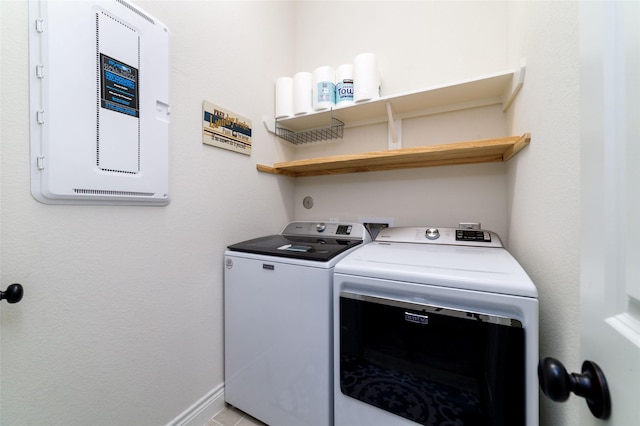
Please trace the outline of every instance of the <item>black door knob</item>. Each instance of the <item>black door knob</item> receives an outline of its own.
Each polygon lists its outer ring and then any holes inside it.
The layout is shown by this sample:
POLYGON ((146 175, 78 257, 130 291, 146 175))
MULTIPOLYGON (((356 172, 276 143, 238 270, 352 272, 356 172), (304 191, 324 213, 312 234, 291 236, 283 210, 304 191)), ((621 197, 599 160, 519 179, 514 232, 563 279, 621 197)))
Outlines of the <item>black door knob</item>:
POLYGON ((567 400, 571 392, 578 396, 585 398, 591 412, 596 418, 603 419, 609 418, 611 411, 611 404, 608 386, 604 374, 597 364, 591 361, 585 361, 582 366, 582 374, 574 373, 569 374, 560 361, 550 357, 540 360, 538 367, 539 384, 544 394, 550 399, 557 402, 563 402, 567 400))
POLYGON ((6 291, 0 291, 0 300, 6 299, 8 303, 15 303, 19 302, 22 298, 24 293, 23 288, 21 284, 14 283, 8 286, 6 291))

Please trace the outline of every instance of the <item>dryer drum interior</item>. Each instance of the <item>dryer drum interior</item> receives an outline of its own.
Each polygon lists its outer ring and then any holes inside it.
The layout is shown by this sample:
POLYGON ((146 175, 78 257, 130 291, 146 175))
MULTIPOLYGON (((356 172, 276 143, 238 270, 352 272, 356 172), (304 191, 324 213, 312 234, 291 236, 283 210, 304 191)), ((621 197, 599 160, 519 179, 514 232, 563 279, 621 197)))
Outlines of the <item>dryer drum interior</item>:
POLYGON ((339 369, 340 391, 348 396, 423 425, 457 424, 468 425, 525 425, 525 330, 519 320, 488 314, 450 309, 385 298, 342 292, 340 296, 340 340, 339 369))

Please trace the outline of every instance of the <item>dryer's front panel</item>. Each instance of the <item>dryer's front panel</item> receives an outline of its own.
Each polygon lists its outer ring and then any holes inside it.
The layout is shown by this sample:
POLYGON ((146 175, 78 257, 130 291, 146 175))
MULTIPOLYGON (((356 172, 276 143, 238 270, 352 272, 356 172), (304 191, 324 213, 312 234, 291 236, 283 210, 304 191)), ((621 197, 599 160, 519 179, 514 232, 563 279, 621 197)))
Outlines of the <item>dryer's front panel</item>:
POLYGON ((422 424, 523 425, 525 415, 524 330, 520 321, 487 315, 346 293, 342 293, 340 300, 340 389, 343 394, 422 424))
MULTIPOLYGON (((532 397, 530 372, 534 355, 528 353, 527 341, 535 336, 537 350, 537 329, 524 319, 524 311, 531 310, 531 321, 537 321, 537 301, 533 300, 530 307, 513 307, 509 313, 502 296, 431 287, 422 285, 407 293, 410 284, 387 282, 387 288, 367 288, 352 282, 340 286, 336 277, 336 344, 334 361, 336 370, 335 403, 336 425, 378 423, 393 425, 413 424, 434 425, 448 424, 486 426, 535 424, 537 413, 527 413, 535 404, 526 399, 532 397), (495 308, 491 307, 490 297, 495 297, 495 308), (467 297, 467 308, 460 297, 467 297)), ((368 280, 379 285, 385 282, 368 280)))

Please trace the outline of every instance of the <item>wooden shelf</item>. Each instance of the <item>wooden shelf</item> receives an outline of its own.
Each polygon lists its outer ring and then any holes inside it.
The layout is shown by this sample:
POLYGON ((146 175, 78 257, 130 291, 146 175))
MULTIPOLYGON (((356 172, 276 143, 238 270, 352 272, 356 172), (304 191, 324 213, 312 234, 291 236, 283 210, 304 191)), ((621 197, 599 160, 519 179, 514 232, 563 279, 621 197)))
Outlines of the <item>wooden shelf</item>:
MULTIPOLYGON (((500 72, 473 79, 380 98, 375 100, 285 119, 278 120, 276 126, 289 132, 302 134, 311 133, 324 128, 335 119, 339 120, 346 128, 385 122, 389 123, 390 147, 396 147, 396 122, 400 124, 403 119, 490 105, 501 104, 504 112, 509 108, 523 84, 525 73, 524 62, 519 69, 500 72)), ((530 133, 520 136, 516 136, 412 148, 394 149, 350 155, 344 155, 276 163, 272 166, 257 164, 258 171, 298 177, 402 169, 436 166, 506 161, 530 143, 530 133)), ((275 122, 265 121, 265 126, 276 134, 275 122)))
POLYGON ((299 177, 390 170, 448 165, 452 165, 507 161, 529 144, 531 136, 529 132, 524 135, 429 146, 370 152, 366 153, 342 155, 295 161, 275 163, 273 167, 257 164, 259 171, 295 177, 299 177))

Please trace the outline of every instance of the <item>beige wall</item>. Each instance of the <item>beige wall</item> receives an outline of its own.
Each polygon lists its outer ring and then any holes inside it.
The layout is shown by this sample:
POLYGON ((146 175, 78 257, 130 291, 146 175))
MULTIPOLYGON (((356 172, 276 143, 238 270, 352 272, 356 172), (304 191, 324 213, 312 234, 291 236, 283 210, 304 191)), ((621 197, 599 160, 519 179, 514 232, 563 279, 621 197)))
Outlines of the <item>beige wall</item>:
POLYGON ((267 178, 255 171, 255 162, 271 163, 280 149, 261 124, 261 116, 272 109, 272 81, 292 67, 292 5, 285 2, 208 2, 200 1, 140 2, 145 11, 166 24, 171 32, 171 77, 170 186, 172 201, 167 207, 112 207, 43 205, 30 196, 29 175, 27 1, 1 1, 2 22, 1 249, 2 288, 13 282, 22 282, 26 292, 21 304, 0 306, 2 318, 2 425, 159 425, 169 422, 200 399, 222 389, 223 379, 223 252, 227 244, 260 235, 278 232, 293 217, 292 182, 267 178), (253 119, 254 149, 251 157, 201 144, 201 111, 204 98, 253 119))
MULTIPOLYGON (((516 133, 525 129, 532 130, 532 145, 508 164, 508 193, 509 247, 538 286, 540 301, 540 356, 552 356, 561 360, 570 371, 579 371, 582 362, 579 358, 580 262, 580 108, 578 2, 511 2, 509 6, 509 58, 526 57, 527 71, 526 81, 510 116, 510 125, 516 133)), ((586 411, 586 404, 578 398, 571 398, 564 404, 553 403, 542 395, 540 425, 580 425, 578 410, 586 411)))
MULTIPOLYGON (((349 62, 355 54, 370 50, 378 55, 384 96, 476 77, 526 64, 526 75, 523 88, 502 123, 486 111, 431 116, 418 122, 403 125, 413 133, 403 135, 405 146, 439 143, 532 132, 531 145, 506 164, 473 165, 298 179, 295 189, 295 218, 332 217, 357 220, 360 216, 393 218, 395 225, 427 225, 454 226, 460 221, 481 221, 484 227, 497 231, 537 285, 540 296, 540 351, 542 356, 555 356, 577 369, 579 365, 579 192, 579 109, 578 2, 358 2, 337 3, 335 18, 329 21, 319 19, 327 3, 303 2, 298 9, 296 70, 309 70, 316 66, 349 62), (311 211, 302 207, 302 198, 312 196, 316 202, 311 211)), ((297 149, 297 158, 382 149, 388 144, 386 124, 364 128, 345 129, 345 138, 339 142, 297 149)), ((541 425, 574 425, 578 421, 577 410, 585 405, 575 398, 564 404, 553 403, 541 397, 541 425)))
MULTIPOLYGON (((506 36, 507 10, 505 2, 435 2, 419 1, 379 2, 336 2, 330 19, 321 19, 327 12, 327 3, 320 1, 300 2, 297 10, 295 71, 310 71, 320 65, 338 65, 352 62, 355 55, 364 52, 376 53, 381 79, 381 95, 386 96, 461 81, 513 68, 506 58, 506 36)), ((298 178, 295 191, 295 216, 304 219, 337 217, 342 220, 357 220, 362 217, 389 218, 398 226, 421 225, 456 226, 461 221, 479 221, 485 227, 497 232, 504 238, 508 237, 505 167, 502 163, 457 167, 444 167, 324 177, 298 178), (301 205, 305 196, 314 197, 314 209, 308 210, 301 205)), ((480 139, 507 135, 507 121, 498 106, 407 120, 403 122, 402 144, 406 147, 480 139)), ((295 153, 297 159, 335 154, 372 151, 386 149, 388 145, 387 126, 383 124, 345 129, 344 138, 334 143, 299 146, 295 153)))
MULTIPOLYGON (((2 423, 8 425, 54 421, 73 425, 72 419, 99 424, 162 424, 171 420, 202 398, 222 388, 222 255, 225 244, 277 231, 289 219, 356 220, 361 216, 393 218, 396 225, 452 225, 473 219, 498 232, 538 285, 541 303, 541 352, 577 366, 579 289, 578 254, 579 193, 577 4, 560 2, 413 2, 145 1, 138 4, 167 25, 172 33, 171 205, 161 208, 44 206, 29 195, 26 2, 1 0, 2 16, 1 262, 2 286, 21 281, 27 290, 23 303, 2 308, 2 423), (525 56, 527 65, 525 85, 508 114, 498 119, 491 108, 405 122, 405 146, 532 132, 532 144, 507 164, 487 164, 295 179, 256 173, 255 163, 385 148, 387 141, 385 125, 346 129, 343 141, 294 149, 266 133, 260 120, 273 114, 273 83, 276 77, 328 64, 338 66, 364 50, 378 54, 384 95, 458 81, 516 67, 525 56), (250 158, 202 145, 199 126, 203 98, 253 119, 254 153, 250 158), (314 196, 314 209, 303 209, 302 198, 314 196)), ((577 402, 562 406, 542 401, 541 424, 574 425, 577 402)))

